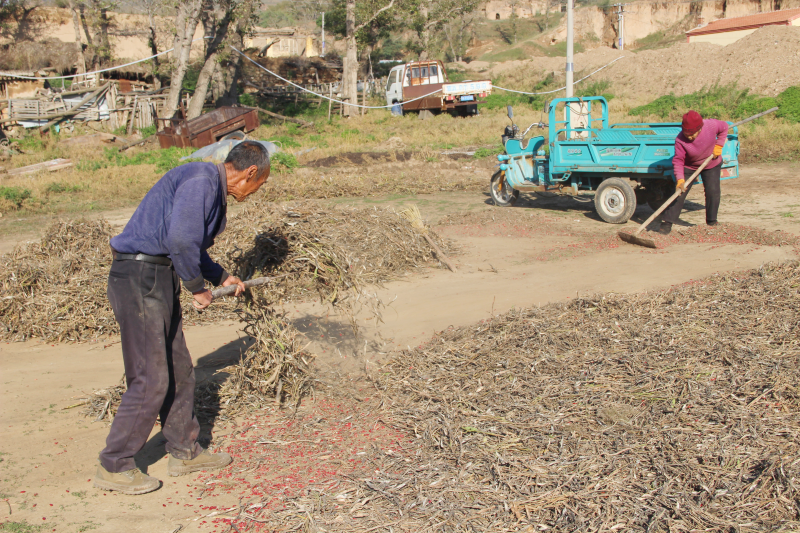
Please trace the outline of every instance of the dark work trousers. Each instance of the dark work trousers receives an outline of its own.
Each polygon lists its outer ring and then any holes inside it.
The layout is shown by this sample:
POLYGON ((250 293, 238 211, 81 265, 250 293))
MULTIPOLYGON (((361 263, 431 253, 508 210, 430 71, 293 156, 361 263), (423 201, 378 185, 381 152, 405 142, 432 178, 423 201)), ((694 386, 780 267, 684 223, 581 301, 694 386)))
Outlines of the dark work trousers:
MULTIPOLYGON (((721 165, 707 170, 703 170, 700 175, 703 181, 705 195, 706 211, 706 223, 713 223, 717 221, 717 218, 721 194, 720 181, 721 165)), ((685 200, 695 181, 687 186, 687 191, 680 195, 662 214, 662 221, 672 223, 676 223, 683 209, 685 200)))
POLYGON ((127 386, 106 441, 106 447, 100 454, 100 463, 108 472, 122 472, 135 468, 133 456, 143 448, 159 415, 167 443, 166 449, 174 457, 185 460, 194 458, 203 451, 197 442, 200 428, 193 409, 195 380, 193 364, 183 336, 181 310, 179 301, 180 281, 173 267, 132 260, 114 260, 110 271, 108 285, 108 297, 121 331, 121 342, 127 386))

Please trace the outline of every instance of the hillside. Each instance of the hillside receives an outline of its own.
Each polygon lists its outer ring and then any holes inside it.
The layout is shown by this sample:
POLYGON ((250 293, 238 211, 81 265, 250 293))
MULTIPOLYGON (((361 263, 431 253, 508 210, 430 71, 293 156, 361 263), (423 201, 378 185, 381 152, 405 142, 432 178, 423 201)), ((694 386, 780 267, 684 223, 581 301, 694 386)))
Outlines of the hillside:
MULTIPOLYGON (((626 50, 622 52, 608 47, 600 47, 575 55, 577 79, 623 55, 623 59, 595 75, 592 80, 607 80, 612 83, 615 95, 638 99, 648 99, 671 93, 679 95, 693 92, 705 86, 733 83, 759 94, 776 95, 788 87, 800 84, 800 27, 786 27, 772 26, 763 28, 733 44, 724 47, 706 43, 680 43, 668 48, 636 52, 626 50)), ((483 77, 490 76, 501 86, 524 90, 528 90, 551 73, 559 80, 564 81, 564 57, 532 57, 526 60, 511 61, 495 64, 478 61, 451 65, 483 77)))

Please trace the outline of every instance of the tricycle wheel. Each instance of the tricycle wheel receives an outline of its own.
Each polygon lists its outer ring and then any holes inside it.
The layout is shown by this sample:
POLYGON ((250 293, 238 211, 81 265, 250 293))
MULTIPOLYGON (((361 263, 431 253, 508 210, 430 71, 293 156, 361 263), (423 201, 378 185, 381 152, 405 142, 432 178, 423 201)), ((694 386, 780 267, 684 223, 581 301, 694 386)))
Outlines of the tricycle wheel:
POLYGON ((491 177, 490 191, 492 199, 495 205, 503 207, 513 206, 516 202, 519 196, 519 191, 514 189, 507 184, 505 179, 505 175, 503 171, 498 171, 491 177))
POLYGON ((595 207, 598 214, 604 221, 614 224, 622 224, 628 221, 632 217, 637 205, 635 192, 629 183, 625 180, 618 178, 610 178, 603 181, 598 188, 595 195, 595 207))

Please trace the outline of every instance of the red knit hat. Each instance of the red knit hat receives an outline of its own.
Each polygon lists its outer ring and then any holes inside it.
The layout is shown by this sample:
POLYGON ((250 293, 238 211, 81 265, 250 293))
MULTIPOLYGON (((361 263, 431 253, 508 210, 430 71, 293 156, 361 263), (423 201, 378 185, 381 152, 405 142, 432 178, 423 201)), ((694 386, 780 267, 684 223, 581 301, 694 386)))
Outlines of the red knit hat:
POLYGON ((703 126, 703 120, 700 114, 697 111, 691 110, 683 116, 682 123, 682 133, 685 135, 691 135, 695 133, 700 130, 703 126))

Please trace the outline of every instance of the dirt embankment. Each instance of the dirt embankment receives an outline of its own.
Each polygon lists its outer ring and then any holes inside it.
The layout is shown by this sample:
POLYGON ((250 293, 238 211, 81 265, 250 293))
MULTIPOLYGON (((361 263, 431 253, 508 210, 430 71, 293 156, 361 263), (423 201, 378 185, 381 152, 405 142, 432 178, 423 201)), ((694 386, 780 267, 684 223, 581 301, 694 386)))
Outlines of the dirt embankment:
MULTIPOLYGON (((612 91, 618 96, 647 99, 671 93, 682 95, 713 85, 734 83, 755 93, 774 96, 791 86, 800 84, 800 27, 771 26, 763 28, 736 42, 725 47, 706 43, 682 43, 669 48, 638 52, 620 51, 609 48, 598 48, 575 56, 576 71, 581 75, 588 74, 622 55, 626 57, 591 77, 591 81, 606 80, 612 83, 612 91)), ((564 58, 535 57, 529 60, 505 62, 492 66, 484 62, 471 62, 465 67, 502 80, 501 86, 530 91, 532 86, 552 72, 559 81, 564 78, 564 58)))

